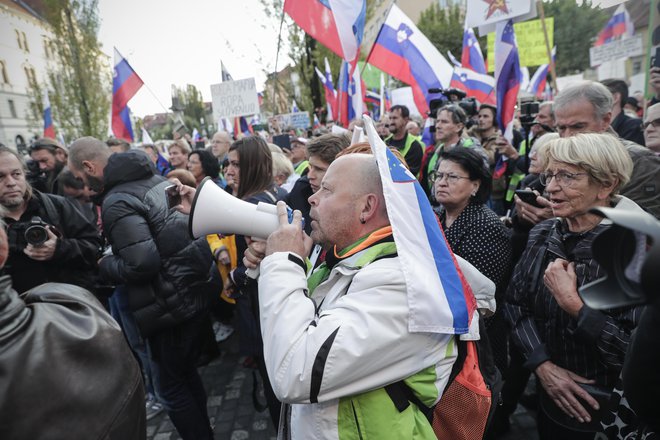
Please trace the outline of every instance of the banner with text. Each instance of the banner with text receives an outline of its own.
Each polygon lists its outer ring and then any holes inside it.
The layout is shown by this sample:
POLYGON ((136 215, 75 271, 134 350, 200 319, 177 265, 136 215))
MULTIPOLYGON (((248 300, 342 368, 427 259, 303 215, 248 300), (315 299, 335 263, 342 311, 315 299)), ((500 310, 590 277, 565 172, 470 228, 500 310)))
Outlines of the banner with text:
MULTIPOLYGON (((518 47, 521 67, 529 67, 538 66, 549 63, 549 61, 542 24, 540 19, 514 23, 514 30, 518 47)), ((489 73, 494 71, 494 55, 495 33, 489 33, 487 37, 487 49, 488 69, 489 73)), ((554 17, 546 17, 545 21, 548 33, 549 45, 552 48, 554 44, 554 17)))
POLYGON ((279 126, 283 129, 290 126, 295 128, 306 129, 312 126, 310 118, 309 113, 305 112, 296 112, 294 113, 282 114, 274 116, 279 121, 279 126))
POLYGON ((637 56, 643 54, 643 44, 641 36, 634 36, 632 37, 613 41, 599 46, 591 47, 589 51, 590 55, 590 66, 593 67, 603 64, 604 62, 637 56))
POLYGON ((221 118, 229 118, 259 114, 260 112, 255 81, 254 78, 232 81, 227 81, 217 84, 211 85, 211 90, 214 120, 218 120, 221 118))

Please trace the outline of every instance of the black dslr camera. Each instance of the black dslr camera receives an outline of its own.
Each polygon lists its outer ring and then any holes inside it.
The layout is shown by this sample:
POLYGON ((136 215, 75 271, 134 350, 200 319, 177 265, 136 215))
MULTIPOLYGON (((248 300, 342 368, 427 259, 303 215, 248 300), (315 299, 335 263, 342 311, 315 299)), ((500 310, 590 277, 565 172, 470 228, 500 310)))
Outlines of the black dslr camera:
POLYGON ((534 120, 539 112, 539 102, 533 101, 521 102, 520 107, 520 120, 521 124, 525 127, 531 126, 534 122, 534 120))
POLYGON ((459 89, 452 88, 444 89, 431 88, 427 92, 437 94, 441 94, 440 98, 430 100, 429 105, 429 116, 433 118, 437 115, 438 110, 447 105, 454 104, 460 106, 465 112, 469 119, 470 118, 478 113, 476 100, 472 97, 468 98, 465 92, 459 89))
POLYGON ((41 217, 35 216, 29 221, 16 222, 8 226, 8 235, 10 250, 20 252, 29 244, 36 246, 40 246, 48 240, 48 224, 42 221, 41 217))
POLYGON ((25 177, 28 183, 35 189, 42 192, 46 192, 47 186, 47 177, 46 173, 41 170, 37 161, 31 160, 27 160, 26 165, 27 171, 25 177))

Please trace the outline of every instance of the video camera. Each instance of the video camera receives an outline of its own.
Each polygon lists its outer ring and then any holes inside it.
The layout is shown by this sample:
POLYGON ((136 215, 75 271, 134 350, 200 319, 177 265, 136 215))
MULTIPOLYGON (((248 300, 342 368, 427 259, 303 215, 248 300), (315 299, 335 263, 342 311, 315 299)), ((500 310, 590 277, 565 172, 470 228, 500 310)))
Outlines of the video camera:
POLYGON ((25 178, 32 187, 37 190, 43 192, 47 192, 47 181, 48 177, 46 173, 40 169, 38 162, 30 159, 26 161, 26 166, 27 170, 25 178))
POLYGON ((540 103, 536 101, 529 101, 525 102, 521 102, 519 114, 520 114, 520 121, 523 127, 529 127, 534 124, 534 121, 539 112, 540 103))
POLYGON ((660 241, 660 222, 648 213, 613 209, 614 208, 593 208, 590 212, 606 218, 613 222, 612 227, 599 234, 592 243, 592 251, 594 258, 607 273, 605 277, 579 287, 579 293, 586 305, 597 310, 611 309, 654 302, 660 298, 660 241))
POLYGON ((429 115, 432 119, 436 117, 438 110, 447 105, 454 104, 460 106, 465 112, 469 119, 478 113, 478 107, 475 98, 468 98, 465 92, 461 90, 453 88, 446 89, 432 88, 428 89, 428 93, 441 94, 443 97, 432 99, 429 103, 429 115))
POLYGON ((48 240, 48 224, 42 221, 41 217, 35 216, 29 221, 21 221, 10 224, 7 230, 9 246, 11 251, 22 252, 28 244, 35 246, 40 246, 48 240))

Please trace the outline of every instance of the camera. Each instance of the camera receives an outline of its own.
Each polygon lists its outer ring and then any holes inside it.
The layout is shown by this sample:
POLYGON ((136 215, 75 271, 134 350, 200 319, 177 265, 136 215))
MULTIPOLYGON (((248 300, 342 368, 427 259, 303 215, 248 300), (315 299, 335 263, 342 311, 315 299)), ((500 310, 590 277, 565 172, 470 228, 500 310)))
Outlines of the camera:
MULTIPOLYGON (((429 105, 429 116, 435 119, 439 110, 448 105, 458 105, 467 115, 466 128, 470 128, 472 124, 472 119, 478 112, 478 106, 475 98, 467 97, 466 93, 462 90, 453 88, 447 89, 430 88, 427 92, 443 95, 439 98, 430 100, 429 105)), ((430 130, 433 134, 435 131, 435 127, 431 125, 430 130)))
POLYGON ((26 163, 27 172, 25 177, 28 183, 35 189, 42 192, 46 192, 47 185, 47 177, 46 173, 41 170, 37 161, 33 160, 28 160, 26 163))
POLYGON ((522 102, 520 105, 520 121, 523 126, 530 126, 533 124, 536 117, 539 112, 539 102, 535 101, 527 102, 522 102))
POLYGON ((42 221, 41 217, 35 216, 29 221, 23 221, 14 223, 9 225, 7 231, 10 250, 17 252, 21 252, 29 244, 36 246, 42 245, 44 243, 48 240, 48 224, 42 221))
POLYGON ((658 285, 660 285, 660 272, 658 268, 660 257, 660 222, 646 212, 627 211, 601 207, 591 209, 591 213, 604 217, 613 222, 612 227, 604 231, 595 238, 592 244, 592 251, 594 258, 605 271, 607 276, 579 287, 579 294, 587 306, 597 310, 604 310, 633 305, 650 303, 658 300, 658 285))

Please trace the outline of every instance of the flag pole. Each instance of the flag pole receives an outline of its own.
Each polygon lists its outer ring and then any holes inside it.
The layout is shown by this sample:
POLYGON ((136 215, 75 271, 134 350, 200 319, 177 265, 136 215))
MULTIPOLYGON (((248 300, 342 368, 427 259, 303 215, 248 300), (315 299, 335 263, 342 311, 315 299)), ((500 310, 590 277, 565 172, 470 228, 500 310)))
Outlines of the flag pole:
POLYGON ((537 0, 537 6, 539 10, 546 48, 547 53, 549 61, 549 68, 552 75, 551 82, 556 95, 559 92, 556 81, 557 75, 556 76, 555 63, 552 54, 546 25, 543 4, 542 0, 537 0))

